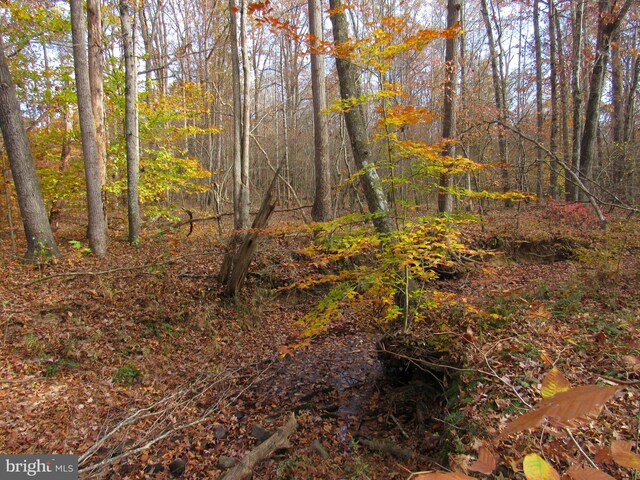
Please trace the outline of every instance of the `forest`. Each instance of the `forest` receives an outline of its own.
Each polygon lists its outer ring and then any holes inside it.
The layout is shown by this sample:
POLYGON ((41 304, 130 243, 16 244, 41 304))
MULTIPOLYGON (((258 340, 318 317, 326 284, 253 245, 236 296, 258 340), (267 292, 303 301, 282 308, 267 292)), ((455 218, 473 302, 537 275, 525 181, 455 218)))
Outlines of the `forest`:
POLYGON ((14 476, 17 455, 73 456, 73 478, 128 479, 474 479, 640 479, 640 3, 633 0, 225 0, 0 0, 0 256, 3 274, 0 289, 0 478, 53 478, 43 474, 14 476))

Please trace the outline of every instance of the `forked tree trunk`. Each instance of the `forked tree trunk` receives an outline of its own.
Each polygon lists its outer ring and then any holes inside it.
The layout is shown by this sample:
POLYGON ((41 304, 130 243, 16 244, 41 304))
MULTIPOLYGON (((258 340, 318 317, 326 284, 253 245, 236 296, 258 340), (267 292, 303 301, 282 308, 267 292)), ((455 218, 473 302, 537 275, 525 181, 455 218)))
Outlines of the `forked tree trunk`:
MULTIPOLYGON (((366 126, 365 113, 362 105, 357 104, 344 113, 345 120, 349 136, 355 163, 358 169, 363 172, 360 178, 362 182, 369 210, 373 217, 374 226, 379 233, 388 234, 395 230, 394 224, 389 214, 389 208, 385 193, 374 163, 366 126)), ((358 73, 354 64, 347 58, 336 57, 336 64, 339 81, 341 99, 348 100, 360 98, 362 94, 361 88, 358 82, 358 73)), ((330 0, 331 19, 336 47, 348 44, 350 40, 347 21, 342 0, 330 0)))
POLYGON ((107 246, 107 226, 102 198, 101 175, 91 100, 87 54, 82 0, 70 0, 74 66, 83 151, 87 194, 88 216, 88 231, 89 245, 93 253, 98 256, 106 256, 107 246))
POLYGON ((57 256, 59 252, 49 223, 41 189, 27 135, 21 115, 14 84, 11 78, 4 51, 4 45, 0 35, 0 124, 16 190, 27 243, 26 259, 33 260, 39 255, 48 255, 57 256))

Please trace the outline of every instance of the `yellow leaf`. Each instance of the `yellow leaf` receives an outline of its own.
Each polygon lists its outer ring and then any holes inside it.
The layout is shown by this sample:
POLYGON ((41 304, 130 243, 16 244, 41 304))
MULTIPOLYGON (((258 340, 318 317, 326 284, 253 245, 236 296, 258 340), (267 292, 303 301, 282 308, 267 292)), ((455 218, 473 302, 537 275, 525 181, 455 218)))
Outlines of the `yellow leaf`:
POLYGON ((640 471, 640 456, 632 452, 631 453, 632 444, 631 442, 623 441, 614 441, 611 445, 611 455, 614 461, 619 465, 626 468, 632 468, 640 471))
POLYGON ((544 377, 542 384, 541 394, 543 398, 550 398, 559 393, 567 391, 572 387, 566 377, 555 367, 544 377))
POLYGON ((560 477, 557 471, 541 457, 536 454, 529 454, 524 458, 523 465, 523 469, 527 480, 560 480, 560 477))

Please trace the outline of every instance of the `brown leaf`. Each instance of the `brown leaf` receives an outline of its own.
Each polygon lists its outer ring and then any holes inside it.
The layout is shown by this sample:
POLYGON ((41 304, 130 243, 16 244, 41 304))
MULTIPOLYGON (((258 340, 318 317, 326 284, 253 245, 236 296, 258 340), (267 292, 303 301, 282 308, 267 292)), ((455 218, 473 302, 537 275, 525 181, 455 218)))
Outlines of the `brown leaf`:
POLYGON ((469 471, 481 473, 487 475, 492 474, 496 467, 496 459, 492 452, 485 446, 483 445, 478 448, 478 459, 472 464, 468 468, 469 471))
POLYGON ((589 467, 583 467, 583 468, 572 465, 565 473, 573 480, 615 480, 613 477, 600 470, 589 467))
POLYGON ((554 367, 549 372, 544 378, 542 383, 541 394, 543 398, 550 398, 559 393, 567 391, 572 387, 566 378, 560 371, 560 370, 554 367))
POLYGON ((630 468, 640 470, 640 456, 632 452, 631 451, 633 445, 631 442, 623 441, 613 441, 611 445, 611 455, 614 461, 619 465, 626 468, 630 468))
POLYGON ((574 426, 586 418, 598 414, 604 403, 618 390, 618 386, 607 386, 587 385, 574 388, 557 394, 550 398, 545 398, 538 404, 537 408, 515 419, 507 425, 498 438, 500 439, 517 432, 536 427, 547 417, 551 423, 560 426, 574 426))
POLYGON ((546 409, 537 408, 514 419, 509 423, 499 435, 498 439, 502 439, 514 433, 539 426, 546 417, 546 409))
POLYGON ((552 397, 547 399, 543 399, 540 404, 540 408, 546 408, 546 414, 551 422, 557 425, 564 426, 574 426, 587 417, 597 416, 605 402, 609 400, 618 390, 619 386, 607 386, 587 385, 574 388, 564 392, 559 393, 552 397))

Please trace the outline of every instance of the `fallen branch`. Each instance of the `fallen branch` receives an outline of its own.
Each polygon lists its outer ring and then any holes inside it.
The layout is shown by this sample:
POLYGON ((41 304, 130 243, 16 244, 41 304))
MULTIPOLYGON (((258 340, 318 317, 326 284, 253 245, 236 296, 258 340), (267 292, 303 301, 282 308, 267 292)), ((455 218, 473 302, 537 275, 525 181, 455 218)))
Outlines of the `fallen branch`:
POLYGON ((238 465, 231 470, 224 476, 224 480, 242 480, 250 478, 256 464, 270 456, 276 450, 290 447, 289 436, 296 430, 298 425, 294 414, 291 414, 286 423, 282 427, 277 430, 275 434, 245 455, 238 465))

